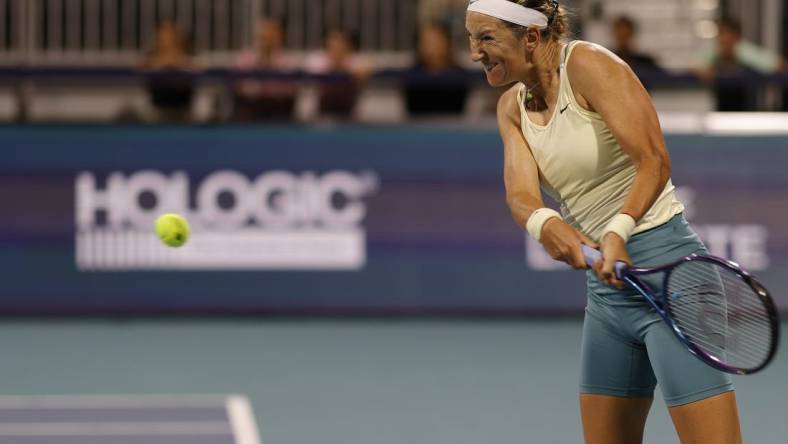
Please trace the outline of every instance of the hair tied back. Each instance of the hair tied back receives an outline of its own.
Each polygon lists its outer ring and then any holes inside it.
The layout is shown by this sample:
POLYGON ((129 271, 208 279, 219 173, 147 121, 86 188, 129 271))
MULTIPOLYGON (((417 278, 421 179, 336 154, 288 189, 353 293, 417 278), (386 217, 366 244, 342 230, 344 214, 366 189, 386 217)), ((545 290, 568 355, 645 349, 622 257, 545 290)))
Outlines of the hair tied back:
POLYGON ((548 26, 552 25, 553 22, 558 12, 559 5, 559 1, 557 0, 550 0, 553 8, 553 11, 548 20, 548 26))

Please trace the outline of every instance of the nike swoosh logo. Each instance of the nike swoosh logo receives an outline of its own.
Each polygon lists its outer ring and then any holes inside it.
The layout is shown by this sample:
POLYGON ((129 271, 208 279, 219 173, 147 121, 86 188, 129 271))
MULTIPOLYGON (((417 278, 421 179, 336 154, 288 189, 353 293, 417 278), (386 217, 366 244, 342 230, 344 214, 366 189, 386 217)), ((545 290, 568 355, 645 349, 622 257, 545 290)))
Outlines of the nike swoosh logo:
POLYGON ((564 108, 560 110, 560 114, 563 114, 569 106, 569 104, 567 104, 564 108))

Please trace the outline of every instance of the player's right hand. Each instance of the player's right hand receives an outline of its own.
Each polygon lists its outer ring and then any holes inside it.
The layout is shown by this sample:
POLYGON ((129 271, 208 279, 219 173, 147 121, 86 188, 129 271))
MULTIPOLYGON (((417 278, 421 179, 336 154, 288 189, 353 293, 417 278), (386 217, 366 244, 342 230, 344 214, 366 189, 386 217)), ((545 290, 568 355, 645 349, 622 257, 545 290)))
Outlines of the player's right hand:
POLYGON ((553 259, 564 262, 576 269, 588 269, 589 267, 586 262, 580 246, 587 245, 593 248, 598 248, 597 244, 568 224, 557 217, 546 220, 542 228, 541 235, 541 242, 547 252, 553 259))

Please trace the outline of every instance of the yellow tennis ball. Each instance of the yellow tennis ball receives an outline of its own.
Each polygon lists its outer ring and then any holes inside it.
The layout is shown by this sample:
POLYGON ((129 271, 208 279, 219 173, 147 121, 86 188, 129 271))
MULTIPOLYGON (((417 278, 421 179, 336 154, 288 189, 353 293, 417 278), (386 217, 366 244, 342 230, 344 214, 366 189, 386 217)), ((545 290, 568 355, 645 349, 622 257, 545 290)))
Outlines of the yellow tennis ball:
POLYGON ((180 215, 172 213, 168 213, 162 215, 155 220, 155 232, 163 243, 171 247, 180 247, 188 240, 190 232, 190 228, 186 219, 180 215))

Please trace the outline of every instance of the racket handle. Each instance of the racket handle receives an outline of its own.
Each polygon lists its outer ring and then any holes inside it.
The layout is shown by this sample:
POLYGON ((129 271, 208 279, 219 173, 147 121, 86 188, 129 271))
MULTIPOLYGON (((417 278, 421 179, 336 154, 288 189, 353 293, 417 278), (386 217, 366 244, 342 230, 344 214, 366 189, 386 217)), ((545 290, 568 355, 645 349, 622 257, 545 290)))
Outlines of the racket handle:
MULTIPOLYGON (((593 248, 586 245, 582 245, 582 249, 587 265, 592 266, 593 263, 602 258, 602 254, 597 250, 593 248)), ((617 278, 620 279, 622 278, 623 272, 627 265, 625 262, 617 261, 614 267, 615 273, 617 278)))

